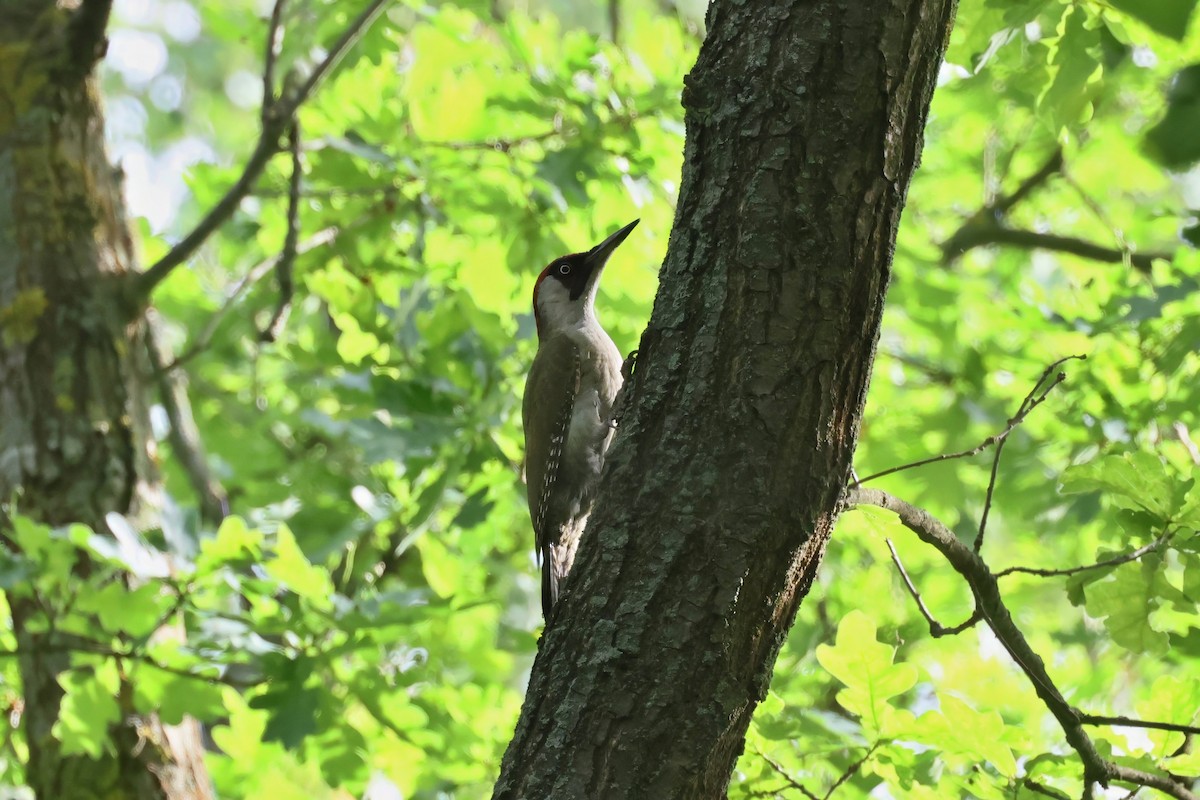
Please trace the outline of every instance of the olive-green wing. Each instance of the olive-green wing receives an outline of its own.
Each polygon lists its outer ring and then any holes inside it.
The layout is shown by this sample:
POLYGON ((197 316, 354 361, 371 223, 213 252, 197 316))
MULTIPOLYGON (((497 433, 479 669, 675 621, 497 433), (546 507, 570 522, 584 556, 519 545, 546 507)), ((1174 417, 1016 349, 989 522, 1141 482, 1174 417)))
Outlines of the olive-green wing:
POLYGON ((527 379, 523 404, 523 420, 526 444, 526 477, 528 502, 540 559, 548 546, 555 543, 557 532, 550 529, 562 521, 547 520, 546 515, 550 497, 555 485, 562 455, 566 446, 576 396, 580 380, 581 362, 579 350, 571 340, 562 335, 541 342, 527 379))

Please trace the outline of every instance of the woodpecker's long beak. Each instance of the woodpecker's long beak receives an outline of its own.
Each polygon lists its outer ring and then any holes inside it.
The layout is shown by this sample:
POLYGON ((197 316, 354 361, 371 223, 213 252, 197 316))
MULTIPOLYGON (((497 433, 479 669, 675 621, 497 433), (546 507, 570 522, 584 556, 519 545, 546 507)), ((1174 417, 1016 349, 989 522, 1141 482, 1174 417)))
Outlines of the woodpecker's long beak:
POLYGON ((589 271, 588 279, 590 285, 595 285, 604 266, 611 255, 615 250, 628 236, 641 220, 635 220, 609 236, 599 244, 592 248, 586 255, 585 260, 589 271))

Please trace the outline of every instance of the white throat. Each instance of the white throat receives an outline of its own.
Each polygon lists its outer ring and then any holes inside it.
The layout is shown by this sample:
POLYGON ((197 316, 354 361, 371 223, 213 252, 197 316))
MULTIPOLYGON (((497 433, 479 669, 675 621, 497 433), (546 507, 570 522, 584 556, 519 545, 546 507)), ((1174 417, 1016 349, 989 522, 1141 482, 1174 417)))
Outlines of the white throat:
POLYGON ((558 332, 585 327, 595 323, 594 300, 596 292, 596 285, 589 286, 584 295, 576 300, 571 300, 568 289, 555 279, 545 279, 541 284, 537 294, 538 314, 545 333, 558 332))

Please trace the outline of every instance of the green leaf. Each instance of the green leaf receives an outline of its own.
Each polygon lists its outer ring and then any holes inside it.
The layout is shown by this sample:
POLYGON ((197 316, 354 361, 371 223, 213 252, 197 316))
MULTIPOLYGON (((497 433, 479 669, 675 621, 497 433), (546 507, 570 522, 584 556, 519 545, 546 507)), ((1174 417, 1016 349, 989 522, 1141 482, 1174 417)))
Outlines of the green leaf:
POLYGON ((911 689, 916 683, 917 669, 909 664, 893 664, 895 649, 877 641, 875 622, 861 611, 856 610, 849 613, 839 624, 835 646, 819 645, 816 651, 818 661, 827 671, 847 687, 838 694, 838 702, 849 711, 861 716, 865 729, 877 738, 896 734, 908 717, 899 715, 888 703, 888 699, 911 689))
POLYGON ((1147 559, 1140 563, 1136 562, 1123 565, 1115 570, 1108 579, 1088 585, 1085 589, 1087 610, 1090 615, 1102 619, 1114 642, 1129 650, 1155 655, 1165 654, 1170 646, 1167 634, 1151 627, 1149 613, 1161 604, 1156 587, 1156 571, 1153 560, 1147 559))
POLYGON ((290 591, 314 604, 318 608, 329 608, 334 589, 326 571, 311 564, 299 547, 289 527, 281 524, 276 533, 272 556, 264 562, 263 567, 266 573, 290 591))
POLYGON ((1182 493, 1191 486, 1182 487, 1168 475, 1164 463, 1151 454, 1140 451, 1118 456, 1108 456, 1068 468, 1062 475, 1061 490, 1068 494, 1095 491, 1103 492, 1124 508, 1142 508, 1164 522, 1169 521, 1176 510, 1182 506, 1182 493))
POLYGON ((1017 767, 1011 748, 1003 742, 1006 725, 1000 714, 994 711, 980 712, 952 694, 939 695, 939 710, 921 716, 918 721, 917 734, 922 742, 938 748, 946 752, 972 756, 974 761, 980 758, 990 763, 1004 776, 1016 777, 1017 767))
POLYGON ((1080 122, 1091 98, 1089 87, 1100 77, 1102 70, 1099 54, 1100 37, 1098 29, 1087 27, 1088 15, 1081 7, 1068 7, 1061 24, 1061 34, 1050 60, 1055 75, 1039 101, 1039 112, 1048 123, 1052 133, 1056 134, 1063 127, 1080 122))
POLYGON ((105 662, 89 670, 73 670, 59 676, 59 682, 65 692, 57 720, 53 727, 53 734, 61 742, 64 755, 84 754, 97 759, 114 747, 108 729, 122 721, 117 698, 118 677, 113 662, 105 662))
POLYGON ((279 690, 269 692, 251 700, 250 708, 269 710, 270 714, 263 736, 264 741, 279 741, 287 749, 294 750, 310 735, 317 730, 317 714, 321 704, 322 694, 318 689, 290 684, 279 690))
POLYGON ((1111 6, 1141 21, 1155 31, 1178 41, 1182 41, 1187 31, 1189 19, 1198 0, 1109 0, 1111 6))
POLYGON ((142 639, 152 634, 160 622, 170 603, 170 597, 157 585, 149 584, 130 590, 119 578, 94 592, 87 584, 80 590, 76 608, 82 613, 95 615, 104 631, 114 634, 124 634, 137 639, 142 639))
POLYGON ((1149 154, 1165 166, 1175 169, 1182 169, 1200 160, 1200 137, 1195 134, 1200 128, 1200 64, 1193 64, 1179 71, 1173 78, 1167 97, 1167 112, 1159 122, 1145 134, 1145 141, 1149 154))

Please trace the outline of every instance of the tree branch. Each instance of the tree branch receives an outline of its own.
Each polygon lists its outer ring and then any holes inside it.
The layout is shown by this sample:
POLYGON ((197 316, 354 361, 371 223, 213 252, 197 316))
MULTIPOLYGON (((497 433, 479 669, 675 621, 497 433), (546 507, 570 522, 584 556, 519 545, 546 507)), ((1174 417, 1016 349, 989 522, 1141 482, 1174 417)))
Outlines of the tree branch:
POLYGON ((146 348, 152 369, 159 385, 159 397, 170 423, 169 438, 173 449, 197 497, 201 518, 216 526, 229 514, 228 496, 218 480, 212 476, 181 376, 164 368, 162 353, 159 348, 154 330, 155 324, 153 320, 146 327, 146 348))
POLYGON ((923 600, 903 565, 893 543, 890 539, 885 539, 890 552, 893 562, 897 568, 910 594, 929 625, 931 637, 938 638, 949 635, 955 635, 975 625, 981 618, 977 608, 966 621, 952 628, 947 628, 935 619, 924 604, 923 600))
POLYGON ((281 23, 286 0, 275 0, 269 19, 264 58, 262 106, 261 111, 262 122, 265 126, 277 100, 275 90, 275 66, 277 61, 282 40, 282 32, 281 23))
POLYGON ((846 492, 847 505, 872 505, 895 512, 903 525, 936 549, 967 582, 975 597, 977 610, 1013 659, 1032 684, 1035 692, 1058 722, 1067 741, 1080 757, 1083 767, 1086 797, 1091 784, 1099 783, 1104 787, 1113 779, 1154 788, 1180 800, 1199 800, 1195 794, 1165 776, 1116 765, 1102 758, 1085 732, 1079 715, 1066 701, 1051 679, 1041 658, 1031 647, 1004 604, 997 580, 981 557, 966 545, 946 526, 927 512, 880 490, 852 487, 846 492))
POLYGON ((1164 252, 1135 253, 1127 249, 1105 247, 1082 239, 1013 228, 1005 224, 1007 213, 1063 168, 1063 151, 1057 146, 1045 163, 1013 192, 986 205, 968 219, 942 244, 943 260, 948 264, 973 248, 988 245, 1004 245, 1024 250, 1038 249, 1065 253, 1105 263, 1127 263, 1143 273, 1149 273, 1155 260, 1172 260, 1172 254, 1164 252))
POLYGON ((1047 569, 1019 566, 1009 567, 995 574, 995 578, 1000 578, 1013 574, 1028 574, 1041 577, 1068 576, 1091 570, 1116 566, 1136 560, 1142 556, 1157 549, 1170 540, 1174 535, 1175 531, 1168 531, 1157 539, 1128 553, 1090 564, 1070 568, 1058 569, 1047 569))
POLYGON ((261 134, 239 178, 195 228, 152 266, 136 277, 136 295, 143 300, 178 266, 186 261, 213 232, 226 222, 249 192, 271 158, 280 151, 280 138, 293 122, 298 109, 312 94, 361 35, 378 17, 391 0, 371 0, 367 6, 334 43, 326 56, 296 88, 286 91, 263 116, 261 134))
MULTIPOLYGON (((1037 395, 1038 390, 1046 381, 1054 370, 1068 360, 1076 358, 1083 359, 1087 356, 1067 356, 1048 365, 1023 400, 1014 419, 1022 419, 1045 400, 1051 391, 1066 379, 1065 373, 1059 372, 1054 381, 1049 384, 1041 394, 1037 395)), ((998 469, 1003 448, 1007 437, 998 441, 993 458, 985 499, 977 534, 972 548, 977 554, 982 548, 998 475, 998 469)))
POLYGON ((823 800, 791 776, 784 766, 756 748, 757 753, 786 783, 788 787, 800 792, 808 800, 823 800))
POLYGON ((982 218, 970 221, 951 237, 943 246, 944 259, 951 262, 972 248, 987 245, 1005 245, 1023 250, 1046 250, 1064 253, 1104 263, 1127 263, 1145 274, 1150 271, 1155 260, 1170 261, 1173 257, 1172 253, 1154 251, 1139 253, 1107 247, 1077 238, 1006 227, 993 220, 982 218))
POLYGON ((1024 181, 1011 194, 1001 197, 983 210, 995 217, 1004 215, 1014 206, 1031 194, 1051 177, 1061 171, 1064 163, 1062 147, 1057 145, 1051 155, 1041 167, 1024 181))
POLYGON ((1185 734, 1200 735, 1200 726, 1188 725, 1164 722, 1140 720, 1123 716, 1095 715, 1076 710, 1076 714, 1082 724, 1092 726, 1115 726, 1139 728, 1176 732, 1185 734))
POLYGON ((1086 360, 1087 355, 1073 355, 1062 358, 1047 367, 1029 395, 1028 394, 1016 413, 1008 422, 1005 428, 997 434, 988 437, 975 447, 954 453, 942 454, 889 468, 854 481, 850 486, 857 487, 876 479, 899 472, 939 462, 973 456, 1006 438, 1016 427, 1020 425, 1032 410, 1044 402, 1049 391, 1064 380, 1065 376, 1054 382, 1043 394, 1030 404, 1030 397, 1041 385, 1051 371, 1066 361, 1071 359, 1086 360))
POLYGON ((293 268, 297 253, 297 243, 299 231, 299 211, 301 184, 303 169, 300 144, 300 128, 297 122, 292 125, 290 136, 291 168, 287 216, 287 225, 283 247, 275 268, 278 284, 279 296, 276 308, 271 320, 260 334, 260 342, 275 342, 287 321, 294 293, 293 268))

